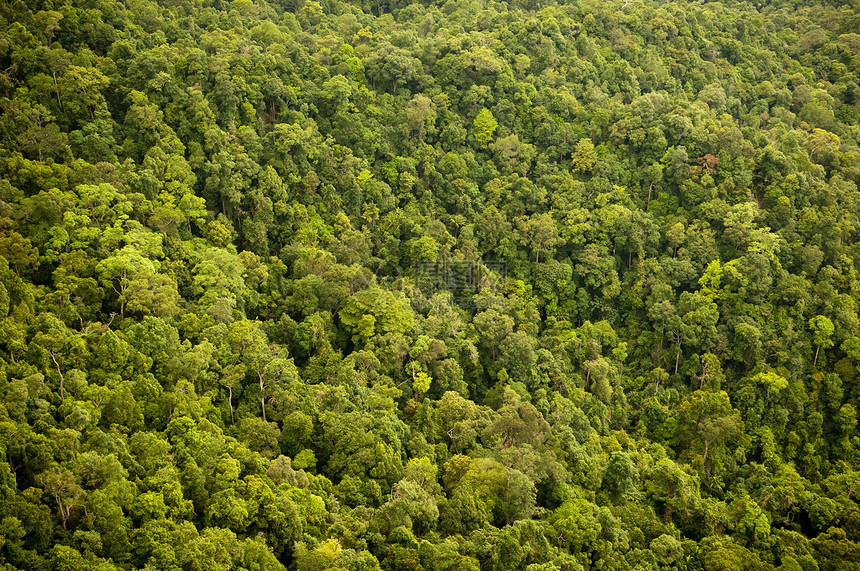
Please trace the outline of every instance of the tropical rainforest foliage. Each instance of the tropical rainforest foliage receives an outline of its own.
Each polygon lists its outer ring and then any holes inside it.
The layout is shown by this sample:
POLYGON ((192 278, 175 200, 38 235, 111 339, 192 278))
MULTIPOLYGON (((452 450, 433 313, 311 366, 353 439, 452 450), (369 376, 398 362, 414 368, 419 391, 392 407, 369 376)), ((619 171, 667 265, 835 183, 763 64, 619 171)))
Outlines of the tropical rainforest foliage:
POLYGON ((0 6, 0 565, 9 570, 213 569, 528 569, 532 571, 596 569, 824 570, 860 568, 860 321, 860 7, 856 0, 665 1, 425 0, 6 0, 0 6))

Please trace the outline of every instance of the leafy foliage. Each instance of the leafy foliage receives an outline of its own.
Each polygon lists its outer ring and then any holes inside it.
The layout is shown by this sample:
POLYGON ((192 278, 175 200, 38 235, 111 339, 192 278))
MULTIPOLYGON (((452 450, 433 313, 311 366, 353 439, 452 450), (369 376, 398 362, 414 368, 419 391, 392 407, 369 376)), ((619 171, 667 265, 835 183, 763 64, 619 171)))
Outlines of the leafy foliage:
POLYGON ((733 569, 847 569, 860 565, 860 435, 857 431, 860 269, 860 6, 855 2, 629 2, 498 2, 198 1, 5 2, 0 10, 0 565, 7 569, 733 569))

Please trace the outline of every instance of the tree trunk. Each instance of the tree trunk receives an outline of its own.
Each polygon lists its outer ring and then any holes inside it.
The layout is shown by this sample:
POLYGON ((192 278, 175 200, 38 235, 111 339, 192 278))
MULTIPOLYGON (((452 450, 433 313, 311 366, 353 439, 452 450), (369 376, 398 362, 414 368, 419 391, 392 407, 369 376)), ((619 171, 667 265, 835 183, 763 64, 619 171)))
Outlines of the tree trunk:
POLYGON ((55 494, 55 499, 58 505, 60 514, 61 515, 62 523, 64 530, 67 529, 67 522, 70 516, 69 509, 68 507, 64 507, 61 499, 59 494, 55 494))
POLYGON ((235 423, 234 415, 234 411, 232 403, 232 387, 228 386, 229 395, 228 396, 228 402, 230 410, 231 416, 231 424, 235 423))
POLYGON ((59 387, 60 391, 61 401, 65 401, 64 386, 64 377, 62 373, 58 362, 55 357, 53 349, 50 352, 53 361, 57 369, 60 380, 60 384, 59 387))
POLYGON ((60 98, 59 90, 58 87, 58 83, 56 75, 56 70, 53 70, 52 72, 55 90, 55 92, 60 110, 62 111, 64 110, 62 102, 60 98))
POLYGON ((264 393, 265 387, 264 379, 262 373, 263 372, 258 371, 259 384, 260 388, 261 396, 261 403, 262 417, 265 422, 266 420, 265 401, 265 397, 264 393))

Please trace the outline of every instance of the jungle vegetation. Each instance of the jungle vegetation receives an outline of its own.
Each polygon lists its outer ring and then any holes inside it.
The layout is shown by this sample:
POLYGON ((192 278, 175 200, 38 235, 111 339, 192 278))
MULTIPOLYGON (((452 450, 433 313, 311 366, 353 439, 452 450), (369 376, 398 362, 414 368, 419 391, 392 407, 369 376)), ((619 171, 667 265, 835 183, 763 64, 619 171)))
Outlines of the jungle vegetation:
POLYGON ((0 5, 0 563, 5 570, 503 570, 843 570, 860 568, 860 321, 860 3, 853 1, 526 0, 4 0, 0 5))

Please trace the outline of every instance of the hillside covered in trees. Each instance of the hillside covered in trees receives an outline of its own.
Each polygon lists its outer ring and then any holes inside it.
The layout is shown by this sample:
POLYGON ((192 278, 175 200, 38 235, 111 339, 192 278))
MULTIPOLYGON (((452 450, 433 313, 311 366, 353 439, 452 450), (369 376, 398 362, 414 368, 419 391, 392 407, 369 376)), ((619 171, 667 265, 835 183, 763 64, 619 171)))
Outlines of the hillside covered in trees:
POLYGON ((6 0, 0 4, 0 563, 4 570, 503 570, 840 570, 860 568, 860 321, 860 3, 837 1, 455 0, 6 0))

